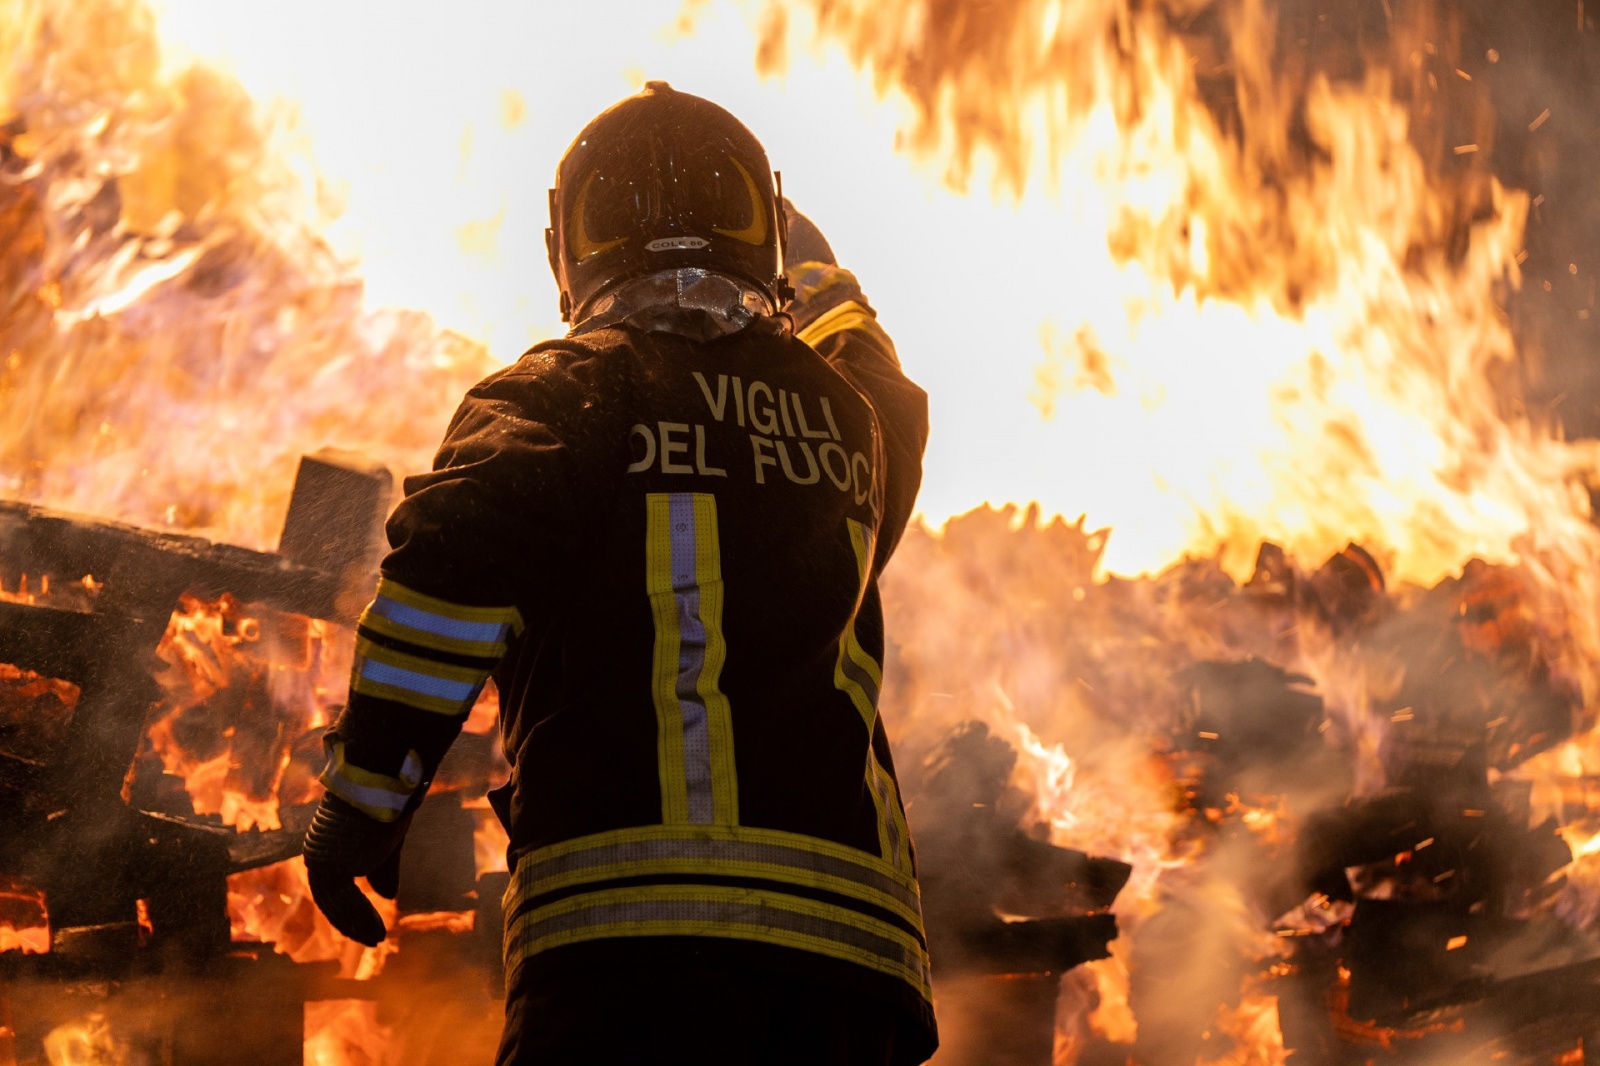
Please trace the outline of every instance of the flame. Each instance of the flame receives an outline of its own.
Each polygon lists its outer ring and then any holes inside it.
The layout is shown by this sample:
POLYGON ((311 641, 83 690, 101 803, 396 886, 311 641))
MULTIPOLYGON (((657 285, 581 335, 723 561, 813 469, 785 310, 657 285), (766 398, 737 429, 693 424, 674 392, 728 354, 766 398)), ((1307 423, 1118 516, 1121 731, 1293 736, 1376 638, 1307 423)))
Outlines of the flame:
POLYGON ((1237 1007, 1224 1007, 1218 1017, 1218 1030, 1235 1044, 1235 1049, 1217 1059, 1203 1060, 1196 1066, 1283 1066, 1288 1060, 1283 1044, 1278 1015, 1278 1001, 1276 996, 1253 993, 1240 1002, 1237 1007))
POLYGON ((0 495, 152 525, 192 530, 258 548, 274 543, 299 455, 326 445, 355 446, 404 470, 424 465, 457 396, 489 368, 480 348, 444 333, 418 313, 366 311, 360 281, 314 231, 318 214, 278 132, 235 82, 202 66, 164 69, 153 16, 135 0, 100 0, 64 5, 8 0, 1 6, 0 85, 0 153, 7 161, 0 207, 7 231, 19 234, 0 267, 0 289, 12 295, 0 379, 0 495))
POLYGON ((79 1020, 61 1024, 49 1032, 42 1043, 49 1066, 127 1066, 132 1061, 128 1042, 117 1035, 107 1018, 99 1013, 91 1013, 79 1020))
MULTIPOLYGON (((1516 352, 1494 296, 1514 284, 1529 200, 1477 168, 1450 182, 1428 170, 1388 65, 1374 63, 1365 82, 1280 84, 1270 12, 1254 1, 1226 12, 1238 122, 1222 125, 1198 88, 1195 57, 1159 6, 1022 0, 998 6, 982 20, 933 18, 923 2, 803 4, 795 0, 761 22, 761 56, 819 111, 862 112, 853 73, 828 57, 840 45, 886 97, 864 124, 877 137, 908 113, 902 145, 942 163, 956 190, 933 191, 883 143, 845 144, 864 171, 887 159, 883 190, 794 185, 824 220, 836 208, 847 253, 855 220, 920 184, 930 215, 904 232, 937 235, 938 261, 987 265, 991 247, 1008 247, 1004 269, 974 269, 994 284, 925 322, 923 294, 904 291, 873 259, 918 260, 915 244, 858 249, 912 368, 936 386, 958 374, 961 420, 985 419, 954 454, 935 444, 923 509, 938 521, 1000 494, 1113 527, 1105 563, 1116 571, 1156 570, 1184 552, 1218 553, 1238 577, 1263 537, 1310 561, 1359 538, 1402 580, 1433 582, 1471 557, 1529 563, 1553 586, 1575 574, 1578 603, 1600 546, 1579 481, 1595 471, 1594 447, 1562 441, 1506 405, 1498 385, 1516 352), (958 191, 986 176, 1013 199, 964 232, 938 215, 979 210, 958 191), (952 340, 988 330, 980 384, 967 363, 933 361, 952 340), (1032 378, 1044 418, 1026 418, 993 391, 1032 378), (1017 344, 996 333, 992 308, 1016 308, 1034 337, 1017 344), (1290 144, 1287 125, 1301 107, 1306 144, 1290 144), (1062 462, 1091 450, 1115 462, 1062 462)), ((274 64, 259 21, 174 1, 163 6, 165 52, 147 15, 129 0, 100 0, 47 11, 15 1, 9 105, 26 127, 13 139, 29 180, 21 187, 77 226, 40 233, 30 275, 46 278, 6 385, 34 413, 3 441, 15 493, 267 543, 294 454, 310 444, 353 443, 407 468, 419 465, 461 385, 486 367, 481 350, 440 337, 427 324, 364 312, 353 272, 316 234, 334 220, 322 178, 303 175, 305 138, 349 169, 409 175, 338 197, 351 212, 404 201, 404 229, 480 226, 516 205, 520 254, 537 263, 537 197, 518 196, 531 147, 560 151, 555 119, 593 102, 544 82, 486 87, 484 56, 435 41, 439 61, 462 66, 461 110, 442 114, 439 135, 462 138, 463 158, 420 161, 408 139, 378 128, 336 64, 274 64), (185 59, 205 50, 228 57, 261 100, 289 83, 302 103, 302 126, 253 105, 232 80, 185 59), (142 374, 106 374, 55 352, 80 347, 125 351, 142 374), (79 374, 92 405, 67 422, 43 383, 79 374), (410 360, 403 383, 382 369, 393 358, 410 360), (242 402, 263 393, 296 396, 293 404, 242 402), (98 222, 87 198, 115 189, 98 222), (217 429, 250 445, 217 452, 217 429), (440 189, 438 170, 455 167, 460 188, 440 189), (154 321, 185 323, 179 335, 151 333, 154 321), (75 44, 33 58, 45 37, 75 44), (96 256, 71 255, 72 240, 95 242, 96 256), (553 105, 536 127, 526 100, 553 105), (44 109, 38 100, 65 97, 81 106, 44 109), (279 470, 258 486, 245 471, 279 470), (29 461, 48 447, 51 470, 29 461)), ((730 51, 752 32, 713 5, 691 19, 693 33, 640 43, 649 30, 612 26, 618 68, 581 76, 608 99, 626 89, 629 59, 694 69, 704 50, 730 51)), ((826 150, 776 121, 764 124, 775 159, 803 161, 826 150)), ((490 317, 513 318, 521 341, 549 331, 524 294, 490 317)), ((780 87, 730 77, 729 92, 760 113, 780 87)), ((392 265, 357 239, 369 284, 392 265)), ((582 34, 581 17, 562 14, 547 34, 582 34)), ((436 269, 460 272, 472 256, 453 252, 436 269)))
POLYGON ((879 81, 908 94, 915 111, 909 143, 946 161, 956 182, 986 168, 1045 229, 1029 245, 1072 250, 1049 267, 1021 256, 1006 277, 1047 269, 1064 295, 1038 308, 1048 323, 1038 399, 1048 414, 1071 405, 1055 426, 1053 456, 1107 455, 1090 473, 1059 465, 1029 495, 1113 525, 1112 566, 1152 569, 1185 550, 1222 554, 1235 576, 1244 576, 1256 543, 1270 538, 1306 561, 1323 557, 1352 537, 1377 548, 1395 577, 1431 583, 1474 555, 1500 562, 1553 549, 1590 561, 1597 541, 1577 479, 1594 470, 1595 448, 1561 442, 1525 418, 1509 416, 1494 383, 1515 350, 1494 298, 1499 285, 1514 284, 1529 198, 1478 171, 1458 188, 1429 172, 1410 139, 1414 124, 1380 62, 1362 84, 1336 85, 1319 76, 1300 86, 1273 62, 1275 26, 1260 2, 1224 9, 1232 52, 1222 58, 1236 88, 1238 129, 1223 129, 1197 87, 1195 59, 1159 6, 1026 0, 994 6, 982 19, 937 19, 921 0, 803 5, 822 39, 839 40, 879 81), (1302 104, 1312 151, 1297 156, 1287 141, 1288 109, 1302 104), (1444 253, 1452 234, 1466 246, 1457 260, 1444 253), (1462 223, 1469 207, 1484 221, 1462 223))
POLYGON ((1036 816, 1050 826, 1052 841, 1098 855, 1114 856, 1133 865, 1135 874, 1125 891, 1126 905, 1148 904, 1162 871, 1185 865, 1191 858, 1177 839, 1178 816, 1171 803, 1171 780, 1163 765, 1129 743, 1116 754, 1101 753, 1107 761, 1125 758, 1124 773, 1116 783, 1097 774, 1079 778, 1061 742, 1046 747, 1025 723, 1015 722, 1020 762, 1014 781, 1036 800, 1036 816))
MULTIPOLYGON (((153 714, 147 742, 167 775, 180 781, 196 816, 214 815, 237 831, 281 829, 280 804, 313 802, 322 792, 312 776, 316 769, 291 760, 296 742, 326 724, 345 697, 353 647, 348 631, 324 622, 253 606, 248 610, 230 595, 212 602, 185 595, 172 616, 156 655, 168 668, 157 676, 165 696, 153 714)), ((335 931, 312 901, 303 860, 296 858, 228 877, 228 904, 233 940, 266 943, 299 962, 340 961, 341 976, 363 978, 376 975, 396 946, 390 941, 370 949, 347 940, 335 931)), ((388 924, 396 917, 395 903, 368 893, 388 924)))
MULTIPOLYGON (((784 121, 758 122, 782 86, 728 78, 723 95, 747 103, 796 192, 843 241, 888 241, 854 250, 913 371, 933 385, 936 405, 962 403, 935 424, 969 424, 958 452, 936 440, 922 507, 937 522, 990 498, 1040 499, 1047 513, 1085 513, 1114 529, 1104 563, 1118 572, 1154 571, 1184 552, 1221 553, 1230 572, 1243 577, 1257 542, 1271 538, 1308 563, 1358 538, 1400 579, 1433 582, 1471 557, 1530 563, 1554 586, 1576 576, 1567 604, 1582 601, 1599 544, 1579 481, 1595 471, 1595 448, 1562 441, 1506 405, 1499 384, 1515 351, 1495 295, 1514 284, 1529 199, 1478 169, 1449 182, 1430 171, 1411 141, 1414 123, 1382 63, 1360 84, 1280 84, 1270 14, 1256 1, 1229 10, 1230 53, 1216 61, 1236 82, 1237 127, 1221 125, 1198 87, 1194 56, 1158 6, 1016 0, 978 20, 933 18, 921 0, 810 5, 795 1, 761 22, 761 54, 817 112, 861 113, 867 134, 826 150, 784 121), (919 252, 908 233, 938 239, 932 262, 983 264, 964 285, 989 285, 928 321, 925 294, 895 287, 919 252), (795 164, 839 151, 883 180, 844 189, 795 183, 795 164), (928 205, 912 226, 854 225, 911 187, 928 205), (955 189, 932 188, 893 153, 895 123, 903 146, 942 163, 955 189), (869 110, 836 47, 872 73, 885 103, 869 110), (978 383, 967 360, 936 361, 956 337, 989 353, 978 383), (985 175, 1012 199, 1008 210, 960 194, 985 175), (1017 308, 1021 342, 998 330, 991 308, 1017 308), (1289 143, 1292 108, 1302 107, 1307 145, 1289 143), (1017 410, 1030 381, 1044 419, 1017 410), (988 264, 994 247, 1008 248, 1002 270, 988 264), (1114 462, 1062 461, 1091 451, 1114 462)), ((697 12, 690 34, 641 42, 651 28, 614 26, 616 70, 505 74, 490 92, 481 51, 433 41, 439 62, 461 65, 461 109, 440 114, 439 136, 462 138, 463 156, 419 159, 409 140, 371 122, 372 101, 352 94, 337 64, 275 63, 260 21, 171 1, 162 10, 167 51, 128 1, 41 15, 24 4, 12 48, 25 56, 47 23, 82 47, 12 67, 33 78, 11 92, 37 187, 94 191, 64 146, 94 144, 127 191, 96 270, 74 271, 44 233, 38 262, 60 307, 38 314, 42 353, 20 347, 19 391, 61 371, 49 348, 97 341, 80 332, 93 321, 158 374, 160 391, 133 396, 125 376, 67 431, 48 404, 0 453, 95 457, 95 473, 61 460, 13 481, 32 498, 74 501, 266 544, 295 450, 347 441, 415 468, 463 383, 485 367, 480 350, 444 343, 419 322, 376 321, 362 311, 352 271, 308 230, 332 220, 316 190, 341 179, 303 176, 305 143, 353 173, 344 208, 404 212, 354 229, 369 285, 393 268, 360 234, 479 225, 516 207, 495 247, 538 279, 537 197, 518 196, 535 146, 551 158, 592 105, 576 88, 620 95, 632 59, 707 78, 704 53, 750 46, 749 29, 714 4, 697 12), (99 101, 78 116, 28 113, 37 95, 80 88, 87 54, 119 55, 115 78, 152 81, 137 107, 99 101), (130 411, 172 411, 180 428, 203 408, 208 422, 252 443, 247 457, 152 436, 130 411), (300 125, 253 107, 231 80, 185 61, 195 53, 226 56, 258 99, 298 89, 300 125), (235 404, 247 380, 194 365, 205 344, 248 369, 250 391, 296 396, 292 405, 235 404), (208 258, 252 265, 249 292, 193 293, 208 258), (379 361, 405 351, 460 377, 394 382, 379 361), (215 180, 189 179, 175 148, 215 142, 215 180), (126 312, 189 324, 181 340, 156 342, 126 312), (285 458, 273 481, 249 485, 265 439, 285 458), (132 19, 141 32, 119 48, 95 28, 132 19), (219 338, 207 332, 243 314, 250 324, 219 338), (174 469, 191 452, 210 470, 174 469), (549 111, 532 122, 527 99, 549 111)), ((521 344, 551 329, 523 292, 489 317, 514 321, 521 344)), ((457 250, 434 267, 483 280, 485 266, 457 250)), ((552 16, 547 35, 583 34, 580 15, 552 16)), ((411 300, 451 320, 449 300, 411 300)))
POLYGON ((281 789, 295 739, 331 719, 331 709, 345 699, 351 650, 348 636, 327 623, 255 607, 247 611, 230 595, 210 603, 184 595, 157 649, 157 658, 169 667, 157 675, 165 696, 152 718, 148 741, 167 774, 181 779, 197 815, 219 815, 224 823, 240 830, 280 828, 279 801, 305 802, 314 797, 311 780, 303 773, 288 796, 281 789))
POLYGON ((304 1060, 307 1066, 357 1066, 384 1061, 383 1052, 390 1037, 389 1028, 377 1022, 377 1004, 367 1000, 336 1000, 307 1003, 305 1021, 306 1040, 304 1060))

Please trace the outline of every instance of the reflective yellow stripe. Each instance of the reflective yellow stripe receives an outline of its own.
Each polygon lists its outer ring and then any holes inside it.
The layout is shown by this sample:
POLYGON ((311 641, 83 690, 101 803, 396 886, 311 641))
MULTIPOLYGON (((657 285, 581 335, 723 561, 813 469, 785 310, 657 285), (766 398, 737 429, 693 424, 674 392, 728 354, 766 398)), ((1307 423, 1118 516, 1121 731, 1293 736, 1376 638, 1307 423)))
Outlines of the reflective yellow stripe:
POLYGON ((487 658, 500 658, 507 650, 506 642, 502 639, 491 641, 468 640, 443 635, 403 624, 377 613, 370 606, 360 617, 357 627, 370 630, 387 637, 421 647, 454 654, 487 658))
POLYGON ((415 751, 409 752, 401 768, 401 776, 397 778, 364 769, 346 762, 344 742, 336 740, 331 746, 328 763, 319 779, 326 789, 376 820, 391 823, 402 814, 421 782, 422 769, 420 759, 415 751))
POLYGON ((466 667, 415 656, 383 646, 363 637, 358 637, 356 647, 358 655, 403 669, 423 673, 443 679, 471 684, 476 684, 488 676, 489 670, 483 667, 466 667))
POLYGON ((660 826, 633 827, 588 836, 525 854, 518 861, 506 903, 508 912, 545 893, 622 878, 683 874, 715 875, 754 878, 821 889, 861 900, 899 915, 915 928, 922 928, 919 889, 907 866, 900 869, 865 851, 801 834, 739 826, 660 826))
POLYGON ((722 626, 724 588, 715 497, 700 493, 656 493, 647 495, 646 582, 655 624, 653 700, 658 720, 658 759, 664 823, 731 824, 737 823, 737 790, 730 705, 718 686, 727 651, 722 626))
POLYGON ((467 623, 499 623, 510 624, 514 633, 520 634, 524 628, 524 622, 519 610, 515 606, 505 607, 475 607, 458 604, 425 595, 384 577, 380 582, 377 595, 385 596, 422 611, 467 623))
MULTIPOLYGON (((869 736, 873 732, 878 697, 882 682, 882 667, 860 646, 855 630, 854 609, 840 640, 834 678, 836 687, 847 694, 861 715, 869 736)), ((867 585, 867 577, 873 550, 873 532, 856 520, 848 520, 848 527, 857 565, 858 589, 856 607, 858 611, 867 585)))
POLYGON ((846 301, 824 313, 797 334, 798 339, 815 348, 830 337, 846 330, 857 329, 867 333, 892 350, 892 343, 872 314, 855 301, 846 301))
POLYGON ((897 854, 896 842, 893 837, 892 831, 895 823, 889 810, 887 791, 882 784, 883 772, 874 752, 869 749, 866 772, 866 788, 874 804, 879 842, 880 855, 887 861, 892 862, 897 854))
POLYGON ((767 890, 708 885, 647 885, 615 888, 566 898, 512 918, 506 938, 506 963, 513 981, 520 963, 538 953, 564 945, 603 938, 655 936, 705 936, 758 941, 799 949, 855 963, 906 981, 925 998, 932 999, 926 951, 915 936, 896 926, 841 906, 767 890))
POLYGON ((475 669, 440 663, 385 648, 363 637, 358 639, 352 670, 351 689, 362 694, 397 702, 433 713, 456 715, 466 713, 471 707, 488 673, 487 669, 475 669))
POLYGON ((867 774, 867 786, 877 811, 879 839, 883 857, 897 868, 909 872, 911 868, 910 833, 895 781, 879 762, 875 752, 869 751, 867 774))
MULTIPOLYGON (((882 668, 861 646, 855 630, 854 612, 840 640, 834 678, 836 687, 847 694, 860 714, 867 731, 869 747, 866 784, 876 810, 880 848, 884 859, 901 869, 911 870, 910 835, 895 782, 878 761, 870 746, 876 723, 876 707, 882 684, 882 668)), ((873 530, 854 520, 846 520, 857 567, 858 581, 857 611, 865 592, 875 543, 873 530)))

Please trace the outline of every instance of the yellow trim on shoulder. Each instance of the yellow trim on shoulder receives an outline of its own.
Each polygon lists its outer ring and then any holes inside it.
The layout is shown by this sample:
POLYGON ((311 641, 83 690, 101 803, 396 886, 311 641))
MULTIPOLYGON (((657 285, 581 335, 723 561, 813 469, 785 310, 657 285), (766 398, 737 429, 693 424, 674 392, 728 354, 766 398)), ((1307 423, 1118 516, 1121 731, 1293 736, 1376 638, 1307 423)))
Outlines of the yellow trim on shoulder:
POLYGON ((885 331, 878 324, 875 317, 858 302, 851 300, 830 309, 797 333, 799 340, 814 348, 838 333, 853 329, 860 330, 893 351, 892 342, 885 331))

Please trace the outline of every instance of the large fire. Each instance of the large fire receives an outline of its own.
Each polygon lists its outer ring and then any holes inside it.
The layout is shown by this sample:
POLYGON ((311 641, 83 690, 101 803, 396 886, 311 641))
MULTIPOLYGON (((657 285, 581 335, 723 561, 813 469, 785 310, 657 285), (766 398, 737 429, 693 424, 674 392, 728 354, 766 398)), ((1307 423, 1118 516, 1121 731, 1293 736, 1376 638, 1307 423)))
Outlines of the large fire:
MULTIPOLYGON (((922 515, 885 587, 894 649, 884 709, 910 777, 952 726, 979 718, 1018 752, 1012 813, 1037 836, 1133 864, 1114 955, 1062 980, 1056 1060, 1279 1064, 1305 1004, 1284 990, 1326 961, 1324 1014, 1345 1045, 1388 1049, 1460 1029, 1457 1018, 1390 1028, 1357 1016, 1361 989, 1328 948, 1350 927, 1353 901, 1289 890, 1267 872, 1294 866, 1331 812, 1383 801, 1415 767, 1474 757, 1521 829, 1553 823, 1573 856, 1557 876, 1502 888, 1505 914, 1558 921, 1585 945, 1600 912, 1600 748, 1591 711, 1600 692, 1600 541, 1588 490, 1600 483, 1600 444, 1570 440, 1518 396, 1519 353, 1506 303, 1521 286, 1533 193, 1496 177, 1494 114, 1446 105, 1502 62, 1498 50, 1467 54, 1445 6, 1422 5, 1312 56, 1266 0, 1011 0, 979 5, 912 0, 775 0, 762 6, 646 4, 627 21, 572 5, 452 4, 450 18, 371 19, 357 0, 322 6, 314 29, 268 5, 108 0, 0 1, 0 496, 263 548, 280 527, 297 456, 331 445, 359 450, 401 472, 423 467, 463 389, 557 326, 538 233, 545 183, 572 130, 649 76, 721 100, 761 134, 790 191, 861 278, 935 413, 922 515), (1231 717, 1208 700, 1257 685, 1305 715, 1305 734, 1231 717)), ((246 832, 317 794, 294 746, 333 712, 350 653, 348 630, 247 604, 186 597, 169 623, 146 750, 196 814, 246 832)), ((233 878, 233 934, 365 979, 387 959, 342 943, 311 906, 293 861, 233 878)), ((1360 899, 1445 898, 1458 871, 1431 837, 1349 865, 1360 899)), ((366 1004, 333 1000, 307 1012, 307 1062, 377 1055, 390 1036, 366 1004)), ((0 722, 71 706, 71 685, 0 667, 0 722)), ((97 1014, 55 1037, 50 1062, 77 1062, 117 1042, 97 1014)), ((43 950, 39 929, 0 923, 0 949, 43 950)), ((54 574, 54 594, 93 603, 95 578, 54 574)), ((0 599, 32 603, 53 592, 37 575, 0 599)), ((503 868, 503 839, 483 834, 478 868, 503 868)), ((1554 120, 1543 104, 1514 121, 1534 135, 1554 120)), ((1494 806, 1477 796, 1450 815, 1470 825, 1494 806)), ((0 885, 0 899, 34 906, 27 886, 0 885)))

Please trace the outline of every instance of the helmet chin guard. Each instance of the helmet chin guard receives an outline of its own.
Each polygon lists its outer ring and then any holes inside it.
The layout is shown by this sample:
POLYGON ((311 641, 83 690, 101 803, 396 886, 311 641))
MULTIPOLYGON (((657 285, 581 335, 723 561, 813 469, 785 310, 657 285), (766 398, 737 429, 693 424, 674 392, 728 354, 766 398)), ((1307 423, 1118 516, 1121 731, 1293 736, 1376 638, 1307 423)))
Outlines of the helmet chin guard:
POLYGON ((547 252, 560 290, 563 321, 578 322, 588 316, 597 298, 627 280, 685 268, 724 274, 763 293, 774 310, 788 297, 783 270, 783 217, 780 187, 758 139, 724 108, 657 81, 599 115, 578 136, 562 158, 549 199, 551 223, 546 232, 547 252))

